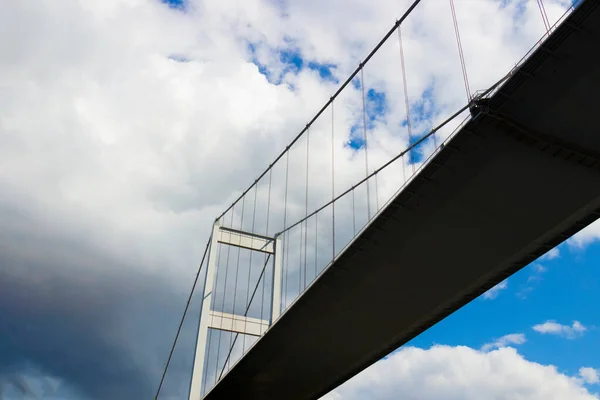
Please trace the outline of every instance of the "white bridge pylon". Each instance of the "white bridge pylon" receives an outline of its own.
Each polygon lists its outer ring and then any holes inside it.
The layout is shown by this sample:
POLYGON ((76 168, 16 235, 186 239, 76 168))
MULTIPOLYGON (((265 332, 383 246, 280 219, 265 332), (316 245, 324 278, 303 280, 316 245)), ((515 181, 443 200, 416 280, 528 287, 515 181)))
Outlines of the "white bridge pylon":
MULTIPOLYGON (((213 227, 213 232, 211 242, 202 302, 190 391, 189 400, 198 400, 202 398, 202 385, 205 372, 206 356, 208 344, 207 340, 209 329, 219 330, 260 337, 279 316, 281 307, 282 269, 281 250, 281 239, 233 229, 220 226, 219 221, 216 221, 213 227), (215 280, 217 265, 217 251, 218 243, 273 255, 272 295, 270 320, 265 320, 215 311, 211 309, 215 285, 215 280)), ((264 275, 262 279, 267 279, 264 275)))

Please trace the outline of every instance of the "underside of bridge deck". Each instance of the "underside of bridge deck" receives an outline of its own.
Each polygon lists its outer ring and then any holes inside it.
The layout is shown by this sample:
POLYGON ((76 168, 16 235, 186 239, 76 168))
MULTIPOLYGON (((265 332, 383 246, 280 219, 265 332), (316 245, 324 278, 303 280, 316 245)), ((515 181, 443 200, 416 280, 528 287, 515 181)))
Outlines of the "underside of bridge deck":
POLYGON ((326 393, 529 263, 600 217, 600 129, 598 125, 600 82, 600 11, 597 0, 586 0, 490 99, 488 112, 479 114, 465 125, 419 174, 372 222, 352 244, 269 330, 205 398, 210 399, 315 399, 326 393))

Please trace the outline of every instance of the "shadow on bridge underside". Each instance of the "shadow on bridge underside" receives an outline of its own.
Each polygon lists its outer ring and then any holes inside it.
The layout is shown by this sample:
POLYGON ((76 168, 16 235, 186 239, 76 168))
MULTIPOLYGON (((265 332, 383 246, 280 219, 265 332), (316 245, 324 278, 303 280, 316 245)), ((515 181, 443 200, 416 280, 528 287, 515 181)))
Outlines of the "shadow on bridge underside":
POLYGON ((435 155, 412 181, 387 204, 356 238, 204 398, 211 399, 311 399, 323 395, 529 263, 600 217, 600 131, 597 120, 600 82, 600 8, 596 0, 585 0, 491 97, 474 110, 474 115, 435 155))

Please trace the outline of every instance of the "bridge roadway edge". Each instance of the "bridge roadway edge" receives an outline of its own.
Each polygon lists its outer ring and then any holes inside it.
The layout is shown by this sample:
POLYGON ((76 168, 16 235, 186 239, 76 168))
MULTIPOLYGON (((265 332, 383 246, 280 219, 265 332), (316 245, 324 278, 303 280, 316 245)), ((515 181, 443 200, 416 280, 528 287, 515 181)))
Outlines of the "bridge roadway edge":
POLYGON ((320 397, 523 267, 600 217, 600 133, 593 110, 594 94, 600 92, 600 62, 594 48, 600 48, 600 13, 597 0, 586 0, 522 66, 522 71, 502 86, 489 102, 490 112, 468 123, 405 190, 399 194, 358 239, 278 321, 269 331, 205 398, 210 399, 307 399, 320 397), (485 270, 477 269, 478 256, 493 260, 485 270), (440 260, 455 261, 449 268, 465 269, 450 273, 448 268, 438 267, 440 260), (435 225, 444 212, 448 213, 448 223, 435 225), (479 198, 487 201, 474 201, 477 190, 484 192, 479 198), (395 256, 389 251, 381 255, 383 247, 394 248, 395 256), (415 275, 414 284, 400 284, 415 275), (457 263, 460 257, 471 258, 471 262, 457 263), (513 188, 513 194, 504 196, 506 188, 513 188), (471 244, 461 247, 459 237, 471 244), (427 254, 427 241, 434 250, 427 254), (523 221, 532 226, 517 226, 523 221), (496 233, 489 223, 499 227, 496 233))

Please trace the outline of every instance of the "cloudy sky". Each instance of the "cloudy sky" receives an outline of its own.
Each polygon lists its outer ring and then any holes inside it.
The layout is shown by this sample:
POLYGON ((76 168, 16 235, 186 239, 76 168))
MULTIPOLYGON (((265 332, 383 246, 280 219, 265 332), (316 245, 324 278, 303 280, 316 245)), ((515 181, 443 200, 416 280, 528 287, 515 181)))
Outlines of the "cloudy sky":
MULTIPOLYGON (((214 219, 245 189, 312 117, 409 6, 406 0, 302 0, 188 0, 0 0, 0 137, 0 399, 145 399, 153 396, 214 219)), ((600 225, 596 223, 325 397, 329 399, 600 399, 600 318, 595 305, 600 303, 600 225)), ((415 133, 423 133, 465 104, 466 98, 448 0, 423 0, 403 27, 408 92, 415 133)), ((455 0, 471 92, 484 89, 504 75, 545 32, 537 0, 455 0)), ((364 69, 369 124, 369 159, 373 170, 408 144, 398 41, 393 37, 364 69)), ((364 173, 363 147, 354 128, 361 113, 361 85, 351 85, 340 99, 335 118, 336 192, 344 191, 364 173)), ((183 399, 188 385, 198 302, 194 302, 165 384, 165 398, 183 399)), ((313 172, 330 167, 328 120, 320 120, 311 132, 313 172)), ((329 175, 316 173, 311 184, 310 206, 315 208, 329 191, 329 175)), ((291 181, 290 204, 304 213, 303 178, 291 181)), ((566 0, 543 0, 551 24, 569 7, 566 0)), ((384 200, 399 186, 392 176, 381 175, 380 184, 384 200)), ((274 192, 282 194, 282 181, 274 180, 274 192)), ((272 205, 281 208, 282 195, 272 205)))

